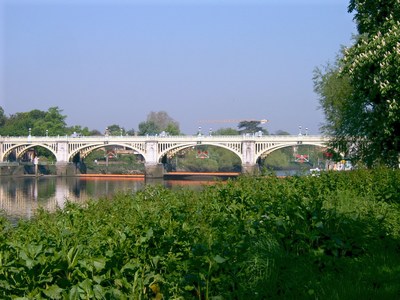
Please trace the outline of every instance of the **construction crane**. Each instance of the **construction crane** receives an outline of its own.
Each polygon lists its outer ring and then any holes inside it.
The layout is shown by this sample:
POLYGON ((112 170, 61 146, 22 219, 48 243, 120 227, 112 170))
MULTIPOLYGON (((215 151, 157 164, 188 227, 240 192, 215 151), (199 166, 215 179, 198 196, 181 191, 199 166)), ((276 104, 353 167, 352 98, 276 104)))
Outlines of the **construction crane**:
POLYGON ((256 120, 258 119, 226 119, 224 120, 200 120, 199 123, 238 123, 246 121, 247 122, 259 122, 260 124, 264 124, 270 121, 266 119, 256 120))

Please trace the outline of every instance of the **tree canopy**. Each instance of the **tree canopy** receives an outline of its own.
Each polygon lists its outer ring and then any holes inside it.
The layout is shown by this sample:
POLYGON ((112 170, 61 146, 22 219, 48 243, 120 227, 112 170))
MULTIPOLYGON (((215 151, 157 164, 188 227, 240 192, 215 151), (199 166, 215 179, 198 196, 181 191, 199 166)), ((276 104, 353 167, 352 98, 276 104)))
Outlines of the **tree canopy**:
POLYGON ((4 112, 4 110, 0 105, 0 127, 2 127, 5 123, 6 122, 7 118, 4 112))
POLYGON ((116 124, 112 124, 107 127, 107 131, 106 133, 107 135, 116 136, 124 135, 125 133, 125 129, 116 124))
POLYGON ((239 135, 239 131, 233 128, 220 128, 220 129, 213 131, 212 132, 213 135, 221 135, 228 136, 235 135, 239 135))
POLYGON ((326 134, 335 136, 345 136, 347 131, 355 132, 358 128, 359 125, 355 121, 351 122, 352 118, 357 118, 358 110, 352 106, 353 102, 349 99, 353 88, 350 85, 349 77, 342 74, 340 74, 340 69, 342 56, 342 52, 341 55, 337 57, 335 64, 330 64, 314 70, 314 91, 320 95, 320 107, 323 111, 325 116, 326 122, 322 127, 322 131, 326 134))
POLYGON ((164 111, 160 111, 158 112, 150 112, 147 117, 147 120, 142 122, 138 124, 139 130, 139 135, 152 135, 159 134, 164 131, 168 134, 173 135, 180 135, 179 123, 171 117, 164 111))
POLYGON ((32 135, 43 136, 47 134, 52 135, 62 135, 66 133, 66 124, 65 122, 66 116, 62 115, 62 111, 57 107, 50 107, 47 112, 36 109, 28 112, 19 112, 3 119, 3 124, 0 128, 0 135, 21 136, 25 136, 31 133, 32 135))
POLYGON ((265 129, 261 127, 261 121, 241 121, 238 125, 239 133, 242 134, 251 133, 251 134, 259 132, 261 132, 264 134, 268 134, 268 131, 265 129))
POLYGON ((381 27, 385 26, 388 19, 395 19, 399 20, 400 13, 400 9, 399 0, 350 0, 348 8, 348 13, 355 13, 354 19, 357 25, 358 32, 361 34, 370 34, 379 31, 381 27))
POLYGON ((334 144, 341 145, 343 150, 352 151, 355 158, 363 161, 369 166, 379 163, 391 166, 397 166, 399 162, 400 144, 400 41, 400 2, 396 0, 377 1, 373 0, 351 0, 349 6, 349 12, 354 12, 359 34, 350 48, 344 49, 334 65, 326 67, 323 71, 316 70, 314 81, 315 90, 320 96, 321 105, 326 117, 326 123, 323 128, 325 132, 335 136, 334 144))

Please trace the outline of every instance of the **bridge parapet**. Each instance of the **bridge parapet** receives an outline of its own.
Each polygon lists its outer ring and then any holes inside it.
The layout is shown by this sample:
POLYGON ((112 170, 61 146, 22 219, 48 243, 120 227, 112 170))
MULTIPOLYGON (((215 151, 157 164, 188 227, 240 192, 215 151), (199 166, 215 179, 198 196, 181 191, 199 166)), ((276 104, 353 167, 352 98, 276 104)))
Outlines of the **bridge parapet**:
POLYGON ((295 140, 318 141, 326 141, 330 138, 319 135, 264 135, 260 136, 255 134, 250 134, 248 135, 190 135, 172 136, 168 135, 140 136, 79 136, 75 137, 69 136, 0 136, 0 142, 5 142, 9 141, 13 142, 22 141, 36 142, 67 141, 98 141, 102 140, 125 141, 158 141, 163 140, 184 141, 197 139, 208 140, 227 140, 231 141, 254 140, 266 140, 270 141, 272 140, 283 141, 288 140, 292 141, 295 140))

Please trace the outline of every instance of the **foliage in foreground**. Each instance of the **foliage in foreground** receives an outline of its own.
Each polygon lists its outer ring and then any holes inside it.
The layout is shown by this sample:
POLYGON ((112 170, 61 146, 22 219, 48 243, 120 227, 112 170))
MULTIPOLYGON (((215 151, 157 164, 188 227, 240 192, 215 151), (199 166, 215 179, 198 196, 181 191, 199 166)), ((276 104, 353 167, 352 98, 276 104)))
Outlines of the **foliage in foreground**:
POLYGON ((83 207, 70 204, 64 209, 52 214, 42 211, 33 220, 21 222, 15 228, 3 219, 0 226, 0 298, 5 299, 124 299, 361 299, 396 299, 400 294, 400 171, 375 170, 323 174, 319 177, 265 178, 244 178, 206 188, 200 193, 186 190, 174 191, 149 186, 144 190, 135 194, 119 194, 111 201, 105 199, 88 203, 83 207))

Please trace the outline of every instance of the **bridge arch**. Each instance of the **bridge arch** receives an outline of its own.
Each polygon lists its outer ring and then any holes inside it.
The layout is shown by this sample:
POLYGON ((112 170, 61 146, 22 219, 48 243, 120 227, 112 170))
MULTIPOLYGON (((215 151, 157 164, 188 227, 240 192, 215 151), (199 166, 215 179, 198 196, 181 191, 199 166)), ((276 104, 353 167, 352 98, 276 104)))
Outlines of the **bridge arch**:
POLYGON ((34 144, 30 143, 26 143, 24 144, 20 144, 12 145, 6 149, 7 150, 3 152, 0 157, 0 161, 5 161, 10 154, 15 151, 16 153, 16 159, 18 159, 22 157, 28 150, 36 147, 43 148, 49 150, 56 159, 56 152, 54 148, 52 145, 35 143, 34 144))
POLYGON ((135 151, 146 159, 145 156, 145 152, 139 147, 134 147, 134 146, 130 144, 120 143, 94 143, 90 144, 80 145, 79 147, 75 147, 75 149, 69 153, 68 157, 68 161, 70 161, 79 153, 83 159, 84 158, 87 157, 90 153, 98 149, 113 146, 117 146, 121 147, 128 148, 135 151))
POLYGON ((191 148, 189 147, 204 146, 212 146, 220 148, 225 149, 233 153, 237 156, 238 156, 242 163, 243 165, 242 155, 235 149, 226 145, 220 143, 204 142, 198 143, 200 142, 190 142, 192 143, 188 143, 171 146, 161 151, 157 159, 158 163, 161 163, 164 157, 169 155, 173 156, 174 155, 178 152, 184 149, 191 148))
POLYGON ((284 143, 275 145, 269 148, 264 151, 260 151, 259 153, 256 153, 257 159, 264 157, 265 157, 273 152, 284 148, 296 146, 303 146, 307 145, 321 147, 321 148, 326 147, 326 145, 322 143, 314 142, 305 142, 303 143, 294 142, 290 143, 284 143))
POLYGON ((258 158, 257 164, 261 169, 265 168, 269 169, 284 170, 301 170, 303 171, 308 168, 316 168, 314 167, 324 168, 326 156, 324 155, 327 145, 319 143, 291 143, 290 145, 286 144, 277 145, 261 154, 258 158))

